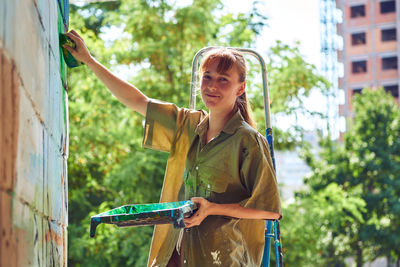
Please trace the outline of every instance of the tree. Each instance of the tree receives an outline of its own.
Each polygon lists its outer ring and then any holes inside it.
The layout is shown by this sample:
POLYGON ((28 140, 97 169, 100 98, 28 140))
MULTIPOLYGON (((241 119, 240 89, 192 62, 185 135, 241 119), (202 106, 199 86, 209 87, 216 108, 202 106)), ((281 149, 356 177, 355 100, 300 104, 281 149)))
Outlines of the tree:
POLYGON ((335 183, 331 183, 324 188, 316 192, 309 191, 297 195, 295 202, 284 206, 284 215, 282 221, 282 232, 284 252, 284 258, 285 266, 344 266, 344 262, 349 250, 349 240, 342 230, 351 231, 352 224, 363 222, 362 214, 365 210, 365 202, 361 199, 353 192, 346 192, 342 187, 335 183))
POLYGON ((374 90, 364 89, 361 95, 354 97, 354 109, 355 115, 351 128, 344 136, 343 147, 326 138, 321 142, 321 150, 317 159, 308 149, 305 153, 305 158, 314 173, 305 181, 313 192, 319 192, 333 182, 338 184, 346 191, 359 190, 359 196, 366 202, 365 210, 362 214, 362 220, 354 221, 350 228, 342 229, 349 239, 352 255, 356 260, 357 266, 360 267, 366 262, 382 256, 399 261, 400 251, 399 221, 398 217, 400 205, 399 195, 400 191, 400 111, 392 96, 385 93, 382 89, 374 90))
MULTIPOLYGON (((267 65, 269 72, 269 83, 271 114, 275 139, 274 144, 277 150, 293 149, 301 144, 303 139, 303 133, 305 132, 302 121, 297 120, 302 115, 310 119, 315 118, 323 118, 324 114, 310 111, 304 106, 304 98, 309 96, 313 90, 318 90, 324 94, 328 92, 330 85, 326 79, 318 74, 317 68, 312 64, 306 62, 299 50, 299 43, 295 46, 284 45, 281 41, 277 41, 275 45, 271 47, 269 52, 266 57, 267 65), (296 123, 292 126, 290 130, 282 130, 275 126, 278 119, 284 116, 291 116, 295 118, 296 123)), ((262 104, 261 87, 256 90, 249 90, 255 97, 253 102, 255 117, 258 124, 264 126, 264 112, 262 104)), ((261 133, 263 128, 259 128, 261 133)))

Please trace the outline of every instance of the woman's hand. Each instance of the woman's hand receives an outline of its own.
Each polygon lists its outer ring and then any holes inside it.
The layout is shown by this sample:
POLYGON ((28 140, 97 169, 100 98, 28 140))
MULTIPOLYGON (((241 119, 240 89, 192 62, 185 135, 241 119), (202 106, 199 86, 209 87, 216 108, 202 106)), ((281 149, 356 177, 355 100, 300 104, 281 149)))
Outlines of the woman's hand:
POLYGON ((185 223, 187 228, 195 226, 200 225, 205 218, 210 215, 215 215, 224 216, 241 219, 254 219, 273 220, 280 219, 281 215, 275 212, 261 210, 257 209, 242 207, 239 203, 223 204, 212 203, 205 199, 200 197, 193 197, 191 200, 199 206, 197 212, 190 217, 185 219, 185 223))
POLYGON ((190 217, 185 219, 186 228, 190 228, 191 227, 200 225, 203 220, 209 215, 211 215, 210 213, 210 209, 212 206, 214 204, 205 199, 201 197, 194 197, 190 199, 192 200, 192 202, 196 203, 198 207, 198 210, 190 217))
POLYGON ((71 31, 65 34, 67 36, 73 40, 76 45, 75 49, 65 44, 62 46, 66 49, 71 53, 74 58, 86 64, 88 64, 92 58, 92 57, 84 42, 82 38, 75 30, 71 30, 71 31))

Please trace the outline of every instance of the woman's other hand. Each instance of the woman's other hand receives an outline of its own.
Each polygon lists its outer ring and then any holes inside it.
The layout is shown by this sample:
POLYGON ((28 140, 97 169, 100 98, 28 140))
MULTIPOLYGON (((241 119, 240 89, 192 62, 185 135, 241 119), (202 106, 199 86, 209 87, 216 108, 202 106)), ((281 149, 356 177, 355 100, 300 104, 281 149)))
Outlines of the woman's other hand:
POLYGON ((189 218, 185 219, 186 227, 190 227, 199 225, 207 216, 211 215, 215 215, 224 216, 241 219, 255 219, 274 220, 282 218, 279 213, 250 208, 242 207, 239 203, 221 204, 214 203, 200 197, 195 197, 191 200, 198 205, 198 211, 189 218))
POLYGON ((86 64, 88 64, 92 58, 92 57, 82 38, 75 30, 71 30, 71 31, 65 34, 67 36, 73 40, 76 45, 75 48, 73 48, 65 44, 62 46, 66 49, 71 53, 74 58, 86 64))
POLYGON ((204 198, 200 197, 195 197, 191 198, 192 202, 196 203, 198 207, 198 210, 190 217, 185 219, 186 228, 190 228, 191 227, 200 225, 203 220, 209 215, 211 215, 210 213, 210 209, 214 203, 209 202, 209 201, 204 198))

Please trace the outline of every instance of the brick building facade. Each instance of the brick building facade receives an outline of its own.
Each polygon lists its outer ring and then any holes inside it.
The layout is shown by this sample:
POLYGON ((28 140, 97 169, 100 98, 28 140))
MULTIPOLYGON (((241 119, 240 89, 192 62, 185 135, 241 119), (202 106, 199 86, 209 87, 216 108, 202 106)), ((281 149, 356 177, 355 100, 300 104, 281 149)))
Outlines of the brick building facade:
POLYGON ((345 103, 339 107, 340 116, 348 118, 353 116, 352 107, 352 97, 364 88, 375 88, 382 87, 389 92, 399 101, 399 90, 400 79, 399 56, 400 48, 398 34, 400 23, 399 0, 336 0, 336 6, 343 11, 343 22, 337 25, 338 34, 342 36, 344 41, 343 50, 338 51, 339 61, 343 63, 344 69, 344 76, 339 79, 339 88, 344 89, 345 99, 345 103))

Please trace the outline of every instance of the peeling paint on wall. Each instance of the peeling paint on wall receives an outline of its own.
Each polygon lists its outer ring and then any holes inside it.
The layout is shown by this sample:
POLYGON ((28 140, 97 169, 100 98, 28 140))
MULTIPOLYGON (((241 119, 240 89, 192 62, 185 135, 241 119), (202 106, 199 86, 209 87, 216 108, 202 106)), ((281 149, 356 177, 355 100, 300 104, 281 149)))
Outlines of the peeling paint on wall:
POLYGON ((0 266, 67 266, 67 181, 68 131, 66 68, 61 55, 58 40, 59 33, 68 30, 68 0, 20 0, 14 1, 0 0, 0 177, 0 266))

